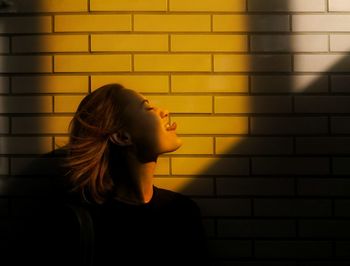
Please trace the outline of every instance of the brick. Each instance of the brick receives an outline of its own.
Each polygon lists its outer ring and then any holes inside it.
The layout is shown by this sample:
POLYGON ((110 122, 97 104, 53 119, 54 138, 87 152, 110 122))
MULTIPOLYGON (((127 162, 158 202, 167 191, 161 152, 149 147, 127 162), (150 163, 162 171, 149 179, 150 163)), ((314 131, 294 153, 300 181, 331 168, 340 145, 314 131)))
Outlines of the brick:
POLYGON ((114 15, 104 14, 100 15, 94 14, 95 15, 88 14, 90 15, 55 15, 55 26, 54 28, 55 32, 78 32, 111 31, 131 31, 131 15, 124 14, 114 15))
POLYGON ((169 79, 167 75, 112 75, 114 76, 108 75, 93 75, 91 78, 91 83, 92 91, 108 83, 119 83, 128 88, 137 91, 141 93, 160 93, 169 92, 169 79))
POLYGON ((48 33, 52 32, 52 21, 50 16, 30 16, 16 17, 11 16, 7 17, 3 17, 1 18, 2 22, 2 26, 0 29, 0 33, 13 33, 17 34, 22 33, 48 33))
POLYGON ((311 72, 344 72, 350 70, 350 57, 339 54, 336 55, 332 54, 318 54, 320 55, 313 54, 305 55, 294 55, 294 71, 311 72))
POLYGON ((332 200, 314 199, 298 199, 292 198, 294 199, 254 199, 254 216, 273 217, 327 217, 332 216, 332 200))
POLYGON ((211 92, 248 92, 248 77, 243 75, 172 75, 171 78, 172 92, 196 92, 200 93, 211 92))
POLYGON ((219 0, 214 2, 210 0, 194 0, 190 1, 182 0, 170 0, 169 5, 169 11, 185 11, 187 12, 192 11, 196 11, 219 12, 244 12, 246 9, 246 4, 244 0, 219 0))
POLYGON ((233 154, 240 155, 263 154, 293 154, 293 139, 286 137, 246 137, 216 137, 215 146, 215 154, 233 154))
MULTIPOLYGON (((11 160, 11 173, 14 175, 19 175, 28 176, 47 176, 51 177, 51 178, 55 176, 62 177, 63 174, 65 174, 64 170, 60 166, 62 163, 62 159, 58 157, 56 158, 41 157, 39 158, 22 158, 18 157, 11 160)), ((34 189, 38 190, 38 189, 42 190, 49 184, 45 184, 42 179, 43 184, 38 187, 31 188, 33 191, 34 189)), ((47 190, 51 187, 47 187, 46 190, 47 190)), ((52 179, 51 182, 52 184, 52 179)))
POLYGON ((350 15, 341 15, 323 14, 317 15, 319 14, 311 14, 309 15, 293 15, 292 20, 292 30, 298 32, 302 31, 317 32, 323 32, 327 31, 332 32, 349 31, 350 27, 350 15))
POLYGON ((12 51, 16 53, 30 53, 53 52, 87 52, 89 48, 88 49, 88 44, 89 40, 87 35, 41 35, 39 36, 18 36, 12 38, 12 51))
POLYGON ((206 52, 243 52, 248 50, 248 40, 246 35, 219 35, 171 35, 171 51, 183 51, 206 52))
POLYGON ((295 96, 295 112, 298 113, 350 113, 350 96, 295 96))
POLYGON ((329 197, 338 196, 348 196, 350 188, 350 181, 347 177, 341 178, 330 177, 328 178, 304 178, 299 180, 297 186, 298 194, 305 196, 325 196, 329 197))
POLYGON ((55 136, 54 139, 54 145, 55 149, 57 149, 61 148, 67 144, 69 140, 69 137, 65 136, 55 136))
POLYGON ((250 41, 250 46, 252 51, 263 52, 328 52, 328 35, 252 35, 250 41))
POLYGON ((213 141, 212 137, 187 137, 181 136, 182 143, 183 143, 181 147, 177 150, 171 153, 176 154, 196 154, 201 155, 208 154, 212 154, 214 153, 213 148, 213 141))
POLYGON ((350 117, 348 116, 338 116, 340 117, 334 116, 336 117, 331 117, 331 133, 334 134, 350 134, 350 117))
POLYGON ((151 105, 154 105, 159 107, 164 108, 170 111, 170 113, 212 113, 212 96, 198 96, 194 97, 188 96, 179 96, 175 95, 165 96, 155 96, 151 95, 146 97, 150 102, 151 105))
POLYGON ((49 113, 53 111, 52 102, 52 96, 0 96, 0 101, 2 104, 2 108, 0 109, 0 113, 49 113))
POLYGON ((54 66, 55 72, 84 72, 123 71, 131 71, 131 55, 56 55, 54 58, 54 66))
POLYGON ((350 255, 350 242, 348 241, 337 241, 335 246, 336 252, 335 250, 336 254, 335 256, 338 258, 350 258, 349 253, 350 255))
POLYGON ((214 96, 214 109, 215 113, 292 113, 292 101, 291 97, 287 96, 214 96))
POLYGON ((154 179, 154 184, 159 187, 167 189, 184 194, 190 196, 208 196, 213 195, 213 180, 208 178, 204 178, 200 179, 201 178, 185 177, 162 177, 154 179))
POLYGON ((322 0, 309 0, 311 1, 295 0, 291 1, 287 0, 265 0, 264 2, 257 0, 248 0, 248 11, 257 11, 262 12, 260 11, 273 12, 321 12, 326 10, 325 2, 322 0))
POLYGON ((170 163, 169 158, 164 157, 160 157, 159 159, 158 157, 155 173, 156 177, 158 175, 169 175, 170 173, 170 163))
POLYGON ((320 157, 260 157, 252 158, 252 170, 253 174, 264 175, 326 175, 330 173, 330 163, 328 158, 320 157))
POLYGON ((39 117, 16 117, 12 119, 12 132, 16 134, 66 134, 68 131, 68 126, 72 118, 71 116, 43 116, 39 117))
POLYGON ((334 212, 335 216, 340 217, 349 217, 350 215, 350 200, 348 199, 338 199, 334 201, 334 212))
POLYGON ((350 46, 350 35, 338 34, 334 34, 330 35, 330 49, 331 51, 342 52, 346 52, 349 50, 350 46))
POLYGON ((0 73, 47 73, 52 72, 52 56, 44 56, 36 55, 34 56, 30 55, 22 56, 0 56, 0 73))
MULTIPOLYGON (((224 259, 243 258, 250 258, 253 256, 252 253, 252 241, 250 240, 241 240, 221 239, 212 239, 208 241, 208 246, 211 256, 211 257, 216 258, 224 259)), ((234 266, 238 263, 234 262, 234 266)))
POLYGON ((0 201, 0 217, 4 217, 5 215, 5 217, 9 215, 9 200, 4 198, 1 198, 0 201))
POLYGON ((286 72, 291 70, 291 59, 289 55, 214 55, 214 72, 249 72, 253 71, 260 72, 286 72))
POLYGON ((135 71, 186 71, 190 72, 197 71, 211 71, 211 59, 210 55, 203 54, 199 55, 193 54, 153 54, 155 55, 148 54, 144 54, 140 55, 136 54, 134 57, 134 67, 135 71))
MULTIPOLYGON (((226 262, 223 264, 221 265, 226 266, 298 266, 300 265, 295 262, 287 261, 273 261, 269 260, 259 261, 254 261, 248 260, 250 261, 240 262, 236 262, 232 261, 230 262, 226 262)), ((329 265, 332 266, 334 265, 329 265)), ((303 266, 305 266, 304 264, 303 266)), ((308 266, 310 266, 309 264, 308 266)))
POLYGON ((87 93, 89 87, 88 80, 88 76, 74 75, 75 76, 55 75, 49 75, 41 76, 35 75, 37 76, 20 76, 12 77, 12 92, 15 93, 87 93))
POLYGON ((260 76, 253 76, 251 80, 252 92, 255 93, 315 93, 328 92, 328 80, 327 76, 323 75, 281 75, 276 76, 268 75, 262 75, 260 76))
POLYGON ((242 216, 251 216, 251 203, 249 199, 232 199, 208 198, 206 199, 202 198, 200 199, 195 199, 202 212, 202 216, 223 216, 227 217, 242 216))
POLYGON ((345 154, 343 155, 349 154, 350 150, 350 138, 348 137, 301 137, 296 139, 296 154, 322 154, 326 155, 341 154, 345 154))
POLYGON ((205 219, 202 219, 204 229, 205 233, 205 234, 207 237, 211 237, 215 236, 216 232, 215 234, 216 228, 214 219, 207 218, 203 218, 205 219))
POLYGON ((249 162, 247 158, 221 158, 199 157, 193 157, 181 158, 175 157, 177 158, 172 158, 172 174, 179 175, 242 175, 247 175, 249 171, 249 162))
POLYGON ((177 132, 181 134, 244 134, 248 133, 248 119, 245 117, 236 117, 218 116, 182 117, 178 117, 172 116, 172 120, 176 122, 178 126, 177 132))
POLYGON ((9 42, 9 38, 7 37, 0 37, 0 53, 9 53, 9 46, 10 48, 9 42))
POLYGON ((216 183, 217 195, 220 196, 291 196, 295 194, 295 182, 293 178, 262 178, 242 177, 228 178, 217 178, 216 183))
POLYGON ((213 15, 213 31, 216 32, 260 32, 264 31, 273 32, 284 32, 289 31, 289 17, 286 15, 213 15))
POLYGON ((297 240, 257 240, 255 243, 255 254, 257 258, 261 258, 300 259, 314 259, 318 258, 320 259, 331 258, 332 254, 332 241, 327 241, 297 240))
POLYGON ((292 237, 296 236, 296 225, 295 221, 291 220, 281 220, 273 219, 275 220, 261 219, 253 219, 239 219, 231 220, 233 219, 218 220, 218 237, 241 237, 245 238, 250 237, 257 238, 266 237, 273 238, 292 237))
POLYGON ((167 1, 165 0, 156 0, 140 1, 118 0, 119 1, 111 0, 91 0, 90 3, 90 10, 93 11, 166 11, 167 9, 167 1))
POLYGON ((52 139, 49 137, 0 137, 0 150, 1 154, 38 154, 45 153, 50 151, 52 147, 52 139))
POLYGON ((57 113, 68 112, 72 113, 76 112, 78 106, 85 95, 72 95, 70 96, 54 96, 54 112, 57 113))
POLYGON ((324 238, 347 238, 350 236, 350 232, 349 228, 350 222, 346 220, 339 220, 332 218, 334 219, 320 220, 311 219, 309 220, 299 220, 299 231, 300 237, 324 238))
POLYGON ((178 31, 183 32, 209 32, 211 29, 211 20, 210 15, 173 15, 175 14, 169 15, 141 15, 136 14, 134 17, 134 31, 169 32, 174 32, 178 31))
POLYGON ((251 117, 251 133, 253 134, 268 135, 272 134, 287 135, 296 135, 301 134, 305 135, 324 134, 328 133, 328 121, 327 117, 251 117))
POLYGON ((51 1, 41 0, 28 0, 24 1, 17 1, 16 4, 16 12, 21 13, 25 13, 48 12, 71 12, 88 11, 87 8, 87 0, 75 0, 73 1, 67 0, 51 1))
POLYGON ((338 175, 344 175, 348 176, 350 173, 349 162, 350 164, 350 158, 346 157, 333 157, 333 174, 338 175))
POLYGON ((0 75, 0 94, 4 93, 8 93, 9 92, 9 88, 10 84, 9 79, 8 77, 1 77, 0 75))
POLYGON ((94 51, 151 51, 168 51, 168 36, 165 34, 115 34, 111 35, 103 34, 97 35, 91 35, 91 50, 94 51))
POLYGON ((9 117, 1 116, 0 117, 0 134, 4 134, 9 133, 9 117))
POLYGON ((350 88, 348 85, 350 81, 350 76, 344 75, 332 75, 331 78, 331 91, 334 92, 341 92, 348 93, 350 92, 350 88))
POLYGON ((329 0, 329 11, 340 11, 338 12, 350 11, 350 3, 348 1, 340 0, 329 0))
MULTIPOLYGON (((0 175, 8 175, 9 173, 9 158, 5 157, 0 157, 0 175)), ((0 190, 0 194, 2 194, 1 192, 0 190)))

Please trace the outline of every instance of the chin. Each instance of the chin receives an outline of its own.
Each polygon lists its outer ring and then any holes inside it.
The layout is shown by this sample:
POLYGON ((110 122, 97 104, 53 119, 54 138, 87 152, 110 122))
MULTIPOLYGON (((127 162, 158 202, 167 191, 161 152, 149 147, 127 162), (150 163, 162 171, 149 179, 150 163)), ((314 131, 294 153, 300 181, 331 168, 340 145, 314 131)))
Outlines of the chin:
POLYGON ((171 145, 168 144, 164 146, 164 150, 163 148, 161 154, 166 153, 173 152, 180 148, 182 145, 182 140, 178 138, 172 143, 171 144, 171 145))

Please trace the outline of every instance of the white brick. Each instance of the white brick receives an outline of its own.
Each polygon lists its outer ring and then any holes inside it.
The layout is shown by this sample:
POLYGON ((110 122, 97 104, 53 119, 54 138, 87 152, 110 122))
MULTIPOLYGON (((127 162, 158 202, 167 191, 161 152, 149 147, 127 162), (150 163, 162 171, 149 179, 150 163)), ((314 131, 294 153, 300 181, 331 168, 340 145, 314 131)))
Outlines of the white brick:
POLYGON ((264 75, 259 76, 253 76, 251 80, 252 92, 257 93, 313 93, 328 92, 328 79, 326 75, 264 75))
POLYGON ((0 134, 5 134, 9 132, 9 118, 4 116, 1 116, 0 119, 0 134))
POLYGON ((345 55, 338 54, 334 55, 335 54, 318 54, 320 55, 313 54, 305 55, 294 55, 294 71, 323 72, 341 72, 350 70, 350 57, 345 55))
POLYGON ((52 137, 0 137, 0 153, 3 154, 40 154, 50 152, 52 147, 52 137))
POLYGON ((252 51, 267 52, 285 51, 306 52, 324 52, 328 51, 328 35, 256 35, 251 37, 251 47, 252 51))
POLYGON ((0 53, 8 53, 9 51, 9 38, 5 37, 0 37, 0 53))
POLYGON ((312 12, 325 11, 325 0, 306 0, 308 1, 302 0, 248 0, 248 11, 263 11, 272 12, 277 11, 277 12, 281 11, 288 12, 312 12))
POLYGON ((340 34, 335 34, 330 36, 330 47, 331 51, 337 51, 348 52, 350 48, 350 35, 340 34))
POLYGON ((250 32, 259 31, 257 32, 265 31, 272 32, 289 31, 290 29, 289 16, 285 15, 213 15, 213 31, 222 32, 250 32))
POLYGON ((350 81, 350 76, 346 75, 335 75, 331 77, 331 88, 332 92, 339 92, 350 93, 350 85, 349 87, 350 81))
POLYGON ((328 0, 329 2, 329 11, 338 11, 342 12, 346 11, 350 11, 350 1, 346 0, 328 0))
POLYGON ((0 93, 8 93, 9 91, 9 78, 5 77, 0 77, 0 93))
POLYGON ((294 15, 292 19, 292 31, 306 31, 323 32, 327 31, 331 32, 348 31, 350 30, 350 15, 294 15))
POLYGON ((0 157, 0 175, 8 175, 9 173, 9 159, 5 157, 0 157))

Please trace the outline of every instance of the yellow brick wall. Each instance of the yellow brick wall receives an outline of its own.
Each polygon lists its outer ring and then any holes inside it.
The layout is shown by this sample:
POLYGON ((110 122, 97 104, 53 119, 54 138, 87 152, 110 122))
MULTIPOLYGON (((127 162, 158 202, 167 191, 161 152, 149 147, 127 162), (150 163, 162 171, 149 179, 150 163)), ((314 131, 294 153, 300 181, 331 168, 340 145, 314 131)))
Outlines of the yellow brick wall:
MULTIPOLYGON (((159 160, 155 181, 156 185, 185 193, 194 198, 201 207, 213 257, 226 265, 243 259, 249 262, 284 260, 279 266, 308 258, 316 263, 323 258, 331 260, 350 252, 348 246, 337 240, 343 236, 337 218, 348 217, 350 182, 345 178, 349 173, 350 100, 349 93, 350 6, 347 0, 67 0, 18 0, 9 12, 0 14, 0 217, 11 217, 21 212, 21 193, 4 184, 9 180, 35 191, 38 179, 43 175, 38 168, 27 168, 35 159, 67 143, 68 124, 79 102, 85 95, 106 83, 118 82, 145 95, 152 102, 169 110, 184 144, 178 151, 163 155, 159 160), (308 218, 315 218, 320 230, 312 231, 308 226, 308 218), (339 247, 338 253, 333 254, 332 247, 339 247), (331 242, 325 232, 330 230, 331 242), (332 218, 331 229, 326 223, 332 218)), ((44 164, 50 159, 39 159, 44 164)))

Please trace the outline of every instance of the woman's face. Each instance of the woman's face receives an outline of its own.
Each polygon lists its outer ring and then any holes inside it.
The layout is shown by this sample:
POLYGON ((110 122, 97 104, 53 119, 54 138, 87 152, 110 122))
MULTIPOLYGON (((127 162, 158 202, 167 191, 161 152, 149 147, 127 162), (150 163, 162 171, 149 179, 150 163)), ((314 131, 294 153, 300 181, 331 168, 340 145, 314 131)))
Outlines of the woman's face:
POLYGON ((148 157, 152 157, 157 156, 163 153, 175 151, 181 146, 182 142, 176 133, 176 124, 169 121, 169 112, 150 103, 145 97, 138 93, 128 89, 126 94, 127 107, 125 111, 126 121, 126 129, 130 136, 132 144, 134 145, 138 153, 148 157))

